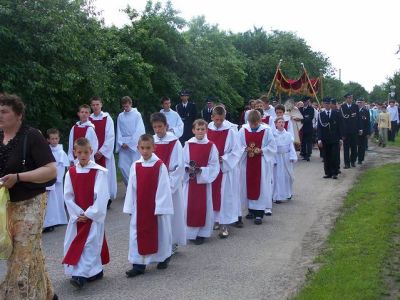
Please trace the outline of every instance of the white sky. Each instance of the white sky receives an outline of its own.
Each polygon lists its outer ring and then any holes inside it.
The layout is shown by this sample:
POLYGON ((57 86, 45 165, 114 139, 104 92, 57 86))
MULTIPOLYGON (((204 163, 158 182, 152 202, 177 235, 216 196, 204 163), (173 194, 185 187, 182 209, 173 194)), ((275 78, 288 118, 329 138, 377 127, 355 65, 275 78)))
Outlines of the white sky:
MULTIPOLYGON (((220 29, 243 32, 253 28, 253 26, 262 27, 266 30, 276 29, 296 32, 298 36, 306 40, 314 51, 320 51, 330 58, 332 65, 335 69, 342 69, 342 82, 354 81, 363 85, 370 92, 374 85, 382 83, 396 71, 400 69, 400 55, 394 55, 400 43, 399 22, 400 0, 372 0, 368 1, 344 0, 333 0, 329 1, 315 0, 289 0, 283 1, 249 0, 244 1, 230 0, 172 0, 174 8, 180 11, 182 17, 188 20, 195 16, 204 15, 208 23, 219 25, 220 29)), ((113 24, 119 27, 129 22, 128 18, 119 10, 125 8, 127 4, 141 12, 144 8, 146 0, 96 0, 96 7, 103 12, 103 16, 107 25, 113 24)))

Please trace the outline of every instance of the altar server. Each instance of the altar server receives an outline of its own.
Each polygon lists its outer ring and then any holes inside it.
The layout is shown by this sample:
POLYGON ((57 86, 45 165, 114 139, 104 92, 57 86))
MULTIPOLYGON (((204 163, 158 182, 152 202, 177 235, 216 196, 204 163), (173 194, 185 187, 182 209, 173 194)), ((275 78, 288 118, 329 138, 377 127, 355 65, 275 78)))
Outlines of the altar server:
POLYGON ((291 119, 290 116, 285 114, 285 106, 278 104, 275 108, 276 116, 271 116, 269 120, 269 124, 273 130, 274 133, 276 131, 275 124, 275 119, 278 117, 282 117, 284 120, 284 127, 286 131, 290 133, 293 137, 294 139, 294 133, 293 124, 291 119))
POLYGON ((162 113, 166 116, 168 127, 168 131, 174 134, 178 139, 183 135, 184 125, 184 124, 181 118, 177 112, 172 110, 171 107, 171 102, 170 98, 166 97, 162 97, 161 100, 161 104, 163 108, 159 111, 162 113))

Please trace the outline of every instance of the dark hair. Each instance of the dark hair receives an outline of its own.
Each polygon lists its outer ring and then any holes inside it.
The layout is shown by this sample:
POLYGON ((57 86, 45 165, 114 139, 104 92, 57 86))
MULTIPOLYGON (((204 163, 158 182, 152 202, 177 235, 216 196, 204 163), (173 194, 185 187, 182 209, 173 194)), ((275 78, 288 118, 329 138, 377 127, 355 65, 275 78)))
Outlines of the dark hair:
POLYGON ((85 147, 89 146, 91 149, 91 145, 90 142, 87 138, 83 137, 81 137, 74 141, 74 150, 76 146, 85 147))
POLYGON ((260 108, 255 110, 258 111, 261 115, 262 117, 264 113, 263 109, 260 108))
POLYGON ((7 106, 11 107, 12 111, 19 116, 22 116, 22 120, 25 116, 25 105, 21 98, 19 96, 12 94, 0 94, 0 105, 3 106, 7 106))
POLYGON ((164 102, 169 101, 171 101, 169 97, 165 96, 163 96, 163 98, 162 96, 160 100, 161 104, 164 104, 164 102))
POLYGON ((286 111, 285 107, 283 106, 285 105, 279 104, 275 106, 275 111, 280 110, 282 110, 284 113, 286 111))
POLYGON ((145 142, 150 141, 153 145, 154 143, 154 139, 152 135, 148 134, 144 134, 140 136, 138 142, 138 146, 140 143, 141 142, 145 142))
POLYGON ((216 115, 220 116, 224 116, 226 115, 226 111, 225 108, 221 105, 217 105, 219 106, 215 106, 212 111, 212 115, 214 116, 216 115))
POLYGON ((90 98, 89 102, 91 105, 92 101, 100 101, 101 104, 103 104, 103 102, 100 96, 94 96, 90 98))
POLYGON ((90 113, 91 109, 90 106, 86 104, 82 104, 84 105, 80 105, 78 109, 78 112, 82 110, 80 109, 88 109, 90 113))
POLYGON ((60 136, 60 133, 58 129, 54 128, 51 128, 46 131, 47 137, 50 137, 51 134, 56 134, 60 136))
POLYGON ((269 103, 269 100, 267 95, 264 94, 260 96, 260 99, 265 103, 269 103))
POLYGON ((163 113, 159 112, 155 112, 157 113, 153 113, 150 117, 150 123, 153 124, 155 122, 161 122, 165 125, 167 125, 167 121, 166 117, 163 113))
POLYGON ((197 119, 193 122, 192 127, 193 130, 196 126, 205 126, 207 129, 208 125, 207 121, 206 121, 203 119, 197 119))

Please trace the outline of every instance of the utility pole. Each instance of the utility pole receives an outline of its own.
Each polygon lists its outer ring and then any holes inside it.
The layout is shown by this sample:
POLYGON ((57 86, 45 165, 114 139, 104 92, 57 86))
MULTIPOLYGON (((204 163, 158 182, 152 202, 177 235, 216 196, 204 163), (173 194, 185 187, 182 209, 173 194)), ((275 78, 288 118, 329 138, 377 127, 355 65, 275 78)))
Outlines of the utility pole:
POLYGON ((341 81, 341 68, 339 68, 339 81, 341 81))

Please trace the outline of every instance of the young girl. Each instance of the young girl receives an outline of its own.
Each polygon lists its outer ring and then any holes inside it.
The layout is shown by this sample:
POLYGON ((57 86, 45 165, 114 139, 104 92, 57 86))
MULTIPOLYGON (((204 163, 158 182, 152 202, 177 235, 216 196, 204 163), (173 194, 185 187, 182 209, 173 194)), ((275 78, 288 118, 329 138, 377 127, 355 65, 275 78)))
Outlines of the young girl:
POLYGON ((277 147, 277 152, 275 156, 274 179, 273 200, 277 203, 291 199, 292 195, 292 189, 294 178, 293 163, 297 161, 297 155, 294 146, 293 141, 293 137, 285 130, 284 125, 285 120, 281 117, 277 117, 275 120, 275 124, 276 130, 274 134, 275 140, 277 147))
POLYGON ((274 133, 276 131, 275 124, 275 119, 278 117, 282 117, 284 121, 284 127, 286 131, 290 133, 293 137, 294 139, 294 133, 292 120, 291 120, 290 116, 286 115, 285 114, 285 106, 278 104, 275 108, 276 116, 271 116, 269 120, 269 124, 273 130, 274 133))

